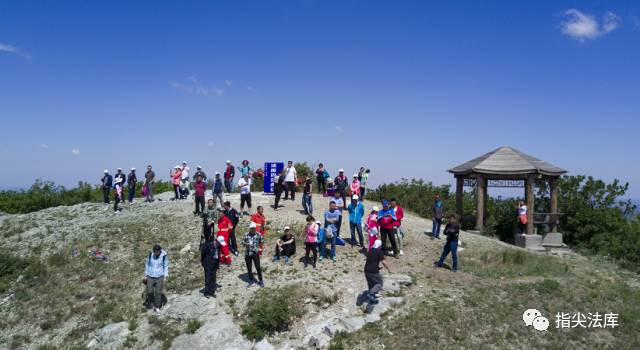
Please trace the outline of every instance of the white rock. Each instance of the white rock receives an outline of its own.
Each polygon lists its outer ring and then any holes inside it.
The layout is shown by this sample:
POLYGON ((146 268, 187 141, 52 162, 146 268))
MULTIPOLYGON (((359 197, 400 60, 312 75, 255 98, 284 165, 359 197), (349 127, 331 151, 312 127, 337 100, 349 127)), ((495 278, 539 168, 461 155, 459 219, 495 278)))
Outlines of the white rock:
POLYGON ((184 254, 185 253, 189 252, 191 249, 191 245, 189 244, 185 245, 180 251, 180 253, 184 254))
POLYGON ((117 349, 121 348, 127 337, 131 332, 129 331, 127 322, 118 322, 120 323, 110 324, 100 329, 94 338, 87 345, 88 348, 93 349, 117 349))
POLYGON ((254 347, 255 350, 275 350, 274 346, 271 345, 266 338, 263 338, 260 342, 256 343, 254 347))

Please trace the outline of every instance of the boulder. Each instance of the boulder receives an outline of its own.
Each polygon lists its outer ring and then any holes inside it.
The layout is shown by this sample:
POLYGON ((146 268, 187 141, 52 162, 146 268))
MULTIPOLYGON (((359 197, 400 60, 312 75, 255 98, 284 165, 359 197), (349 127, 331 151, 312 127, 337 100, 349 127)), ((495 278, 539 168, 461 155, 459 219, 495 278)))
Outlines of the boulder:
POLYGON ((97 335, 86 345, 90 349, 121 349, 127 337, 131 333, 128 327, 128 322, 120 322, 118 323, 107 325, 98 331, 97 335))
POLYGON ((262 340, 255 344, 254 349, 257 350, 275 350, 274 346, 270 344, 266 338, 263 338, 262 340))

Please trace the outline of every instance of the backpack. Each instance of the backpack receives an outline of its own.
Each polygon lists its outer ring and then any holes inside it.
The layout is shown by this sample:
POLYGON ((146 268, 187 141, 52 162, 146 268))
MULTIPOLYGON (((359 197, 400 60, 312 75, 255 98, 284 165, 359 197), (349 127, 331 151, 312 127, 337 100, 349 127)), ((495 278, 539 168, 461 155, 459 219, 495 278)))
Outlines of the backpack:
POLYGON ((319 224, 318 223, 319 229, 318 227, 317 239, 318 243, 320 243, 324 242, 326 230, 319 224))
MULTIPOLYGON (((150 252, 148 256, 148 265, 151 261, 151 257, 152 259, 153 252, 150 252)), ((166 253, 164 256, 163 254, 163 263, 162 261, 163 265, 164 265, 166 261, 166 255, 167 257, 166 253)))

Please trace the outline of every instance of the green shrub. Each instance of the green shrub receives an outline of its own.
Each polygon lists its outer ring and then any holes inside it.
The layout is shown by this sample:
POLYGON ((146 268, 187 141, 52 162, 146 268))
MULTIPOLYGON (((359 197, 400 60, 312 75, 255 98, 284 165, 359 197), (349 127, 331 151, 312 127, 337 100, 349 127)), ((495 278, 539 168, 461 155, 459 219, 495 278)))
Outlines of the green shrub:
POLYGON ((534 288, 541 294, 550 294, 559 289, 560 285, 560 283, 555 280, 551 279, 545 279, 541 281, 537 283, 536 283, 534 288))
POLYGON ((0 251, 0 293, 4 293, 8 288, 11 282, 17 278, 20 274, 27 281, 33 278, 43 276, 46 272, 45 266, 35 257, 24 258, 14 255, 6 251, 0 251))
POLYGON ((302 290, 297 286, 294 285, 290 286, 275 288, 264 288, 255 293, 253 297, 249 302, 247 306, 247 314, 248 322, 242 326, 242 332, 247 338, 255 340, 261 339, 266 334, 271 334, 288 330, 295 319, 303 314, 303 310, 299 306, 303 297, 302 290))
POLYGON ((198 320, 192 319, 194 320, 190 320, 187 325, 187 330, 186 330, 188 334, 193 334, 202 326, 202 322, 201 322, 198 320))

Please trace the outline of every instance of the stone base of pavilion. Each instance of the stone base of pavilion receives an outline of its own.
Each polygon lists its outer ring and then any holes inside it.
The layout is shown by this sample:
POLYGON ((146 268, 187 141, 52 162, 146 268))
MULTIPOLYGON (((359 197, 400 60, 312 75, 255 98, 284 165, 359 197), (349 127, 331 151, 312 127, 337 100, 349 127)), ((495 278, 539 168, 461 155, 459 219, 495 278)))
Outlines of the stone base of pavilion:
POLYGON ((563 243, 563 237, 561 233, 557 232, 548 232, 544 237, 542 241, 542 246, 546 248, 568 248, 568 246, 567 245, 563 243))
POLYGON ((546 248, 542 246, 543 240, 543 236, 536 234, 515 234, 514 237, 514 242, 516 246, 527 249, 535 251, 546 251, 546 248))

